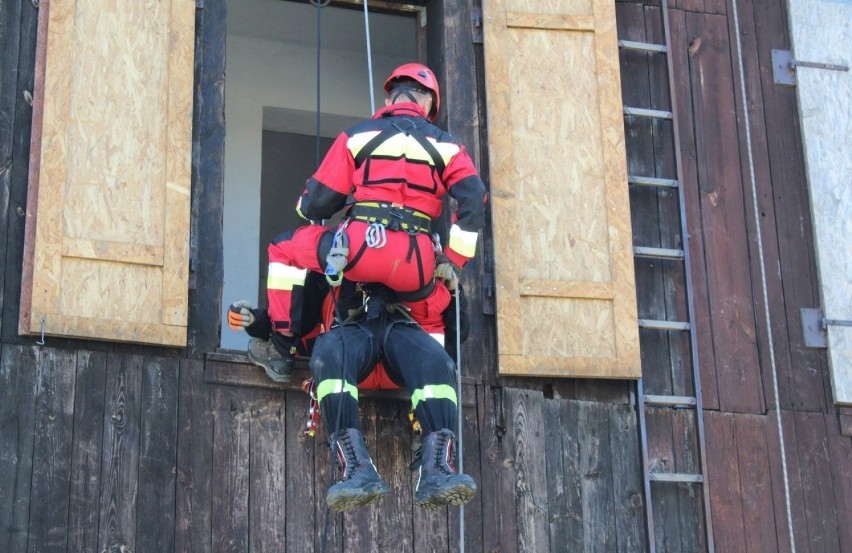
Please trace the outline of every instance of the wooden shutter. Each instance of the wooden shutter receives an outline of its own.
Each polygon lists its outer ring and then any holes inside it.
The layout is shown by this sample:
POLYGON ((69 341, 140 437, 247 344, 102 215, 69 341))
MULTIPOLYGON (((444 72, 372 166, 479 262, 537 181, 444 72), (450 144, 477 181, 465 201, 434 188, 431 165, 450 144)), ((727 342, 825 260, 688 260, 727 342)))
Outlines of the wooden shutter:
POLYGON ((852 406, 852 287, 849 282, 852 265, 852 198, 850 180, 852 167, 852 72, 838 68, 852 66, 849 43, 852 38, 852 3, 793 0, 789 4, 790 31, 796 60, 833 65, 834 69, 799 65, 795 67, 797 94, 815 240, 815 252, 819 275, 819 286, 826 336, 834 401, 838 404, 852 406))
POLYGON ((171 345, 186 345, 188 282, 188 254, 195 1, 41 0, 40 7, 37 70, 20 324, 19 332, 171 345))
POLYGON ((611 0, 489 0, 484 2, 486 74, 497 299, 499 370, 504 375, 638 378, 641 374, 623 124, 614 5, 611 0))

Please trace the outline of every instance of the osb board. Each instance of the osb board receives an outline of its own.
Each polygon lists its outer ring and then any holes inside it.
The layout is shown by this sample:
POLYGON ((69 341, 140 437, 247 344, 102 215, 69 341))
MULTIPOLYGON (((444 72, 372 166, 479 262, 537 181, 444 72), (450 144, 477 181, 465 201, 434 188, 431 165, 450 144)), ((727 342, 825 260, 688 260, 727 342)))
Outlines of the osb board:
POLYGON ((90 0, 53 1, 40 4, 40 14, 48 35, 39 39, 40 58, 45 60, 36 91, 35 122, 40 123, 41 141, 32 147, 26 254, 31 260, 25 266, 24 287, 20 332, 173 345, 186 344, 191 135, 195 5, 193 1, 115 3, 90 0))
POLYGON ((526 0, 496 0, 484 4, 485 51, 497 294, 498 344, 500 375, 638 378, 641 374, 629 207, 614 5, 602 0, 582 2, 526 0))
MULTIPOLYGON (((852 78, 851 72, 797 66, 796 73, 799 107, 819 271, 821 302, 826 319, 852 321, 852 296, 849 277, 852 260, 852 197, 849 184, 849 175, 852 171, 852 78)), ((848 46, 852 36, 852 4, 814 0, 791 0, 789 4, 791 35, 795 59, 799 60, 852 67, 852 55, 848 46)), ((852 406, 852 328, 830 324, 827 329, 831 375, 835 403, 852 406)))

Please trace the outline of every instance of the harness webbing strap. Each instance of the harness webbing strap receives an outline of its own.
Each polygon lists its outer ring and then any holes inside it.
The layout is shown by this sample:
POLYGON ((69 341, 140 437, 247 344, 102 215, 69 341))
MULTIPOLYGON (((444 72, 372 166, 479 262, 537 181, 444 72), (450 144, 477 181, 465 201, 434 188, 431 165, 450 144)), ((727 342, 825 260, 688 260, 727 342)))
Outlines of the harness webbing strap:
POLYGON ((431 228, 431 217, 426 214, 411 208, 383 202, 356 202, 350 210, 349 215, 353 219, 370 223, 379 223, 391 230, 401 230, 413 233, 429 233, 431 228))

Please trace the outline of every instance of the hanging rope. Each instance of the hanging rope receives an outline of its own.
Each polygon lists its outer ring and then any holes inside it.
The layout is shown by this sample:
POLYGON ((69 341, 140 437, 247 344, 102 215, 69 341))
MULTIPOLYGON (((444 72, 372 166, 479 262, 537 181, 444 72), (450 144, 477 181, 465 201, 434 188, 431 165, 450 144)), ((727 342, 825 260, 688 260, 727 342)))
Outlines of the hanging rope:
POLYGON ((371 114, 375 114, 375 105, 373 81, 373 73, 371 49, 371 44, 368 11, 368 0, 364 0, 363 8, 365 31, 367 54, 368 76, 369 95, 370 99, 371 114))
POLYGON ((320 126, 321 104, 321 38, 322 34, 321 21, 321 8, 327 6, 332 0, 309 0, 312 5, 317 7, 316 13, 317 17, 316 21, 317 31, 316 62, 316 122, 315 145, 315 155, 316 165, 319 166, 320 162, 320 126))
MULTIPOLYGON (((459 289, 459 281, 458 276, 455 276, 455 288, 453 292, 455 296, 455 324, 456 328, 455 337, 456 367, 457 399, 458 403, 457 412, 457 431, 458 474, 462 474, 464 471, 462 439, 463 441, 463 412, 461 370, 461 320, 460 307, 461 299, 459 289)), ((459 549, 460 553, 465 553, 465 546, 464 505, 460 505, 459 514, 459 549)))

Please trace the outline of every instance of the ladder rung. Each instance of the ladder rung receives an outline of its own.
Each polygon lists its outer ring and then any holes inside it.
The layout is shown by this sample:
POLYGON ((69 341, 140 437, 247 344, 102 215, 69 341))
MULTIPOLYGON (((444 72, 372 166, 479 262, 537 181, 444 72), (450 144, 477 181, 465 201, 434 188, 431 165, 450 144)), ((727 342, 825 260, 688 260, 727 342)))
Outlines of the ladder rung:
POLYGON ((671 111, 657 110, 624 106, 623 109, 624 115, 630 115, 640 117, 665 119, 673 119, 673 115, 671 111))
POLYGON ((632 50, 650 52, 665 53, 669 50, 666 45, 648 43, 642 42, 623 40, 618 40, 618 47, 628 50, 632 50))
POLYGON ((704 479, 702 475, 698 474, 672 473, 650 473, 648 478, 652 481, 661 482, 684 483, 703 483, 704 479))
POLYGON ((667 330, 690 330, 691 326, 689 322, 667 321, 661 320, 639 319, 638 323, 640 328, 667 330))
POLYGON ((654 395, 653 395, 647 394, 643 396, 643 401, 645 405, 666 407, 694 407, 697 405, 697 401, 695 397, 691 396, 654 395))
POLYGON ((631 184, 648 186, 677 188, 679 184, 678 180, 672 179, 667 179, 629 175, 628 178, 628 183, 631 184))
POLYGON ((651 247, 646 247, 634 246, 633 250, 636 257, 662 259, 679 260, 684 258, 684 251, 681 249, 674 249, 651 247))

